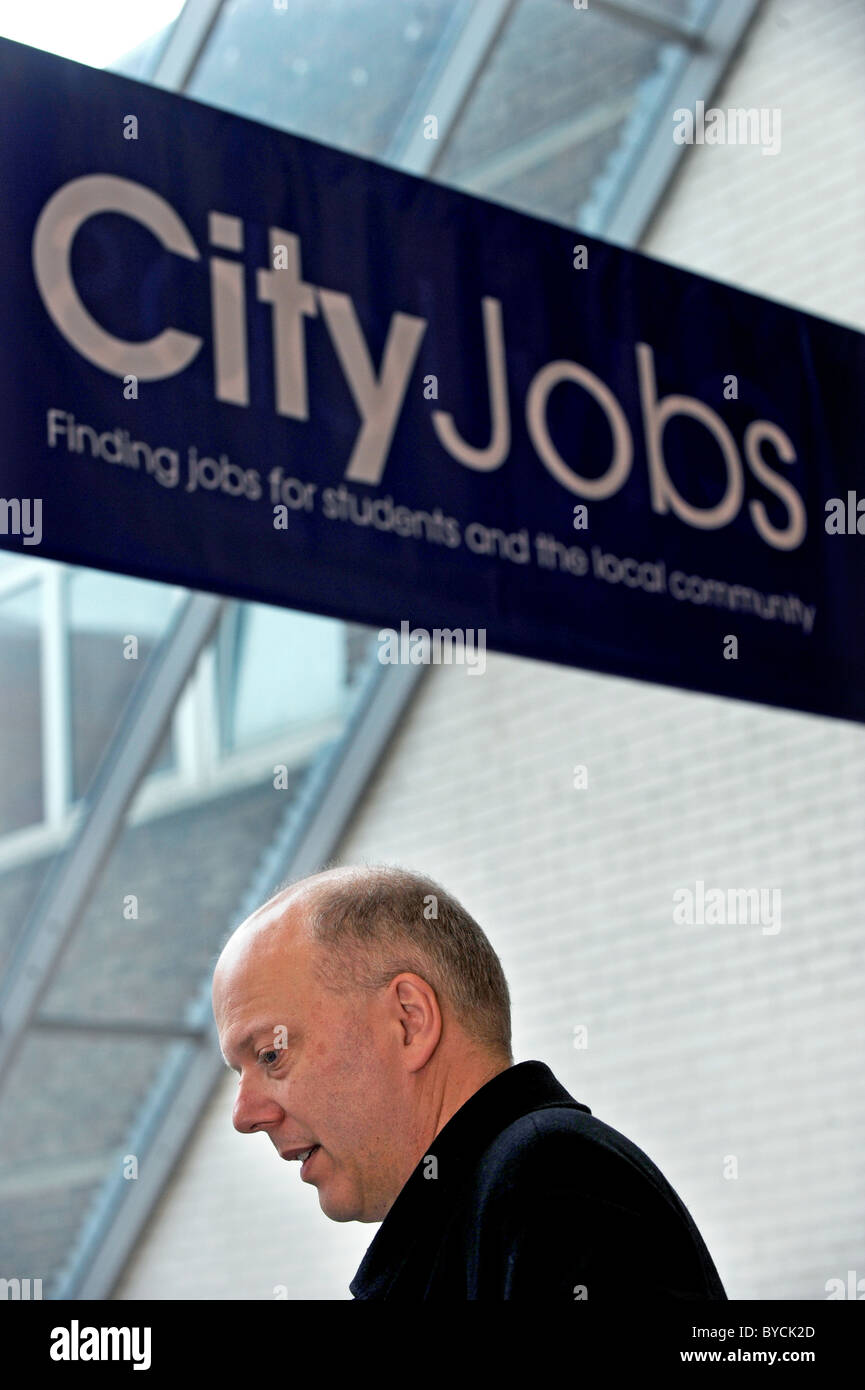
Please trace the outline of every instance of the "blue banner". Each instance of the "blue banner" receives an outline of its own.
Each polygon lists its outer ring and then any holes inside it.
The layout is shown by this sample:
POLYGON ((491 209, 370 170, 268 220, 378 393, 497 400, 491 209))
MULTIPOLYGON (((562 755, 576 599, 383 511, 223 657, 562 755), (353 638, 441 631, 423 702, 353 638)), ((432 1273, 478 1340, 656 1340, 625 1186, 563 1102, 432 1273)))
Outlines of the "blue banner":
POLYGON ((481 629, 492 649, 853 720, 865 720, 863 644, 865 504, 861 443, 865 429, 865 338, 857 332, 551 224, 161 90, 0 40, 0 545, 23 552, 402 630, 481 629))

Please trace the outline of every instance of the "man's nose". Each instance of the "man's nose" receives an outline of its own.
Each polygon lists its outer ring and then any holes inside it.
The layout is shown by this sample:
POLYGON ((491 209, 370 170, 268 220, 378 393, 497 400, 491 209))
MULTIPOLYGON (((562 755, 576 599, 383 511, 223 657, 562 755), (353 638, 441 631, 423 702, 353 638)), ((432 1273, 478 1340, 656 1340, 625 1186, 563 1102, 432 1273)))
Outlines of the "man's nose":
POLYGON ((240 1133, 253 1133, 260 1129, 264 1130, 281 1121, 283 1110, 272 1098, 267 1096, 253 1081, 241 1079, 233 1109, 233 1125, 240 1133))

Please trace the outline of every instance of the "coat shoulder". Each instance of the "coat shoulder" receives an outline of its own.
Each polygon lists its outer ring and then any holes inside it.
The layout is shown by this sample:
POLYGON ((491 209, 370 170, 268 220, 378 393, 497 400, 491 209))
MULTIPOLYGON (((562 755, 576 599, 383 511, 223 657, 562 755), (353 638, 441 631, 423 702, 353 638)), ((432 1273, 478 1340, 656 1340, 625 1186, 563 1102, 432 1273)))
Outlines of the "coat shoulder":
POLYGON ((622 1207, 651 1207, 680 1209, 680 1200, 662 1173, 645 1152, 619 1131, 590 1113, 562 1105, 533 1110, 515 1120, 499 1133, 482 1155, 475 1173, 475 1195, 480 1204, 505 1200, 511 1204, 516 1196, 554 1191, 605 1200, 622 1207))
POLYGON ((478 1271, 508 1298, 518 1296, 520 1288, 538 1290, 548 1278, 559 1292, 591 1285, 593 1298, 614 1296, 621 1283, 621 1271, 634 1265, 642 1270, 646 1296, 685 1299, 726 1298, 723 1285, 690 1212, 653 1160, 628 1137, 584 1110, 558 1105, 529 1112, 506 1126, 486 1148, 474 1170, 468 1200, 473 1215, 471 1243, 478 1271))

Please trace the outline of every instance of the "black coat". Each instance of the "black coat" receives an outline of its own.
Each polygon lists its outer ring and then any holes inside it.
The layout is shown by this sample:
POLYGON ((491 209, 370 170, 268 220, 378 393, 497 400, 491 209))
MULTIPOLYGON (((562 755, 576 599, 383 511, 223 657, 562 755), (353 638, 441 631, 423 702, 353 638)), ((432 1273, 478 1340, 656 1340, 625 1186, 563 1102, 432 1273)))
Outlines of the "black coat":
POLYGON ((439 1300, 520 1300, 621 1302, 635 1296, 641 1300, 724 1300, 726 1294, 711 1257, 687 1209, 657 1167, 638 1147, 573 1099, 542 1061, 526 1061, 501 1072, 472 1095, 442 1128, 396 1198, 374 1238, 349 1288, 356 1299, 439 1300))

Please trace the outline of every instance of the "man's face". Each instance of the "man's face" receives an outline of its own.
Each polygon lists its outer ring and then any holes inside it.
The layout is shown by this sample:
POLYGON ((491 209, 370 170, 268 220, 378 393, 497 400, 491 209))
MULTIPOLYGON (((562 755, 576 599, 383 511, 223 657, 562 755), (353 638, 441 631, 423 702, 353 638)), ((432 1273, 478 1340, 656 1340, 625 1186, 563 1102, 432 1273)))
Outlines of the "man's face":
POLYGON ((396 1142, 401 1130, 400 1109, 402 1075, 394 1064, 392 1045, 398 1041, 377 997, 355 993, 338 995, 325 991, 311 972, 315 945, 307 939, 298 920, 298 908, 262 916, 263 926, 244 926, 227 943, 214 974, 213 1005, 223 1056, 240 1075, 233 1113, 234 1126, 242 1133, 265 1131, 281 1156, 319 1146, 302 1168, 302 1179, 317 1186, 321 1209, 333 1221, 381 1221, 405 1179, 404 1153, 396 1142))

